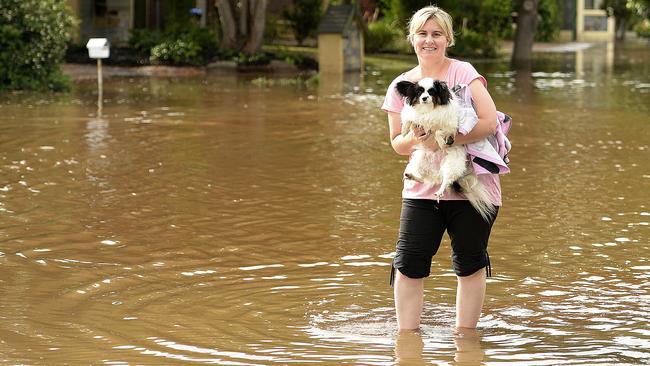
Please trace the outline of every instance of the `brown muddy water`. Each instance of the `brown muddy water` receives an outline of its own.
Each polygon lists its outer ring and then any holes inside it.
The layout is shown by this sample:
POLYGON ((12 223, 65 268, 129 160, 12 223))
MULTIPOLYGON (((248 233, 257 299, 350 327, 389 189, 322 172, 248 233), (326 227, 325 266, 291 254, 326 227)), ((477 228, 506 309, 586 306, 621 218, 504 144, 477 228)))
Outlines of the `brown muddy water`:
POLYGON ((603 46, 577 52, 537 54, 531 73, 511 71, 506 62, 474 63, 486 79, 499 109, 513 115, 511 173, 503 178, 504 202, 489 246, 493 267, 483 315, 477 333, 456 334, 453 329, 455 284, 447 242, 433 261, 432 276, 426 282, 426 302, 421 333, 397 336, 388 276, 398 224, 402 170, 406 161, 389 148, 386 117, 379 109, 387 83, 403 69, 371 68, 362 80, 338 87, 325 80, 319 88, 283 83, 261 87, 251 83, 252 75, 227 76, 212 74, 204 78, 114 78, 105 80, 103 116, 96 117, 94 81, 79 82, 70 95, 11 94, 2 96, 0 114, 0 365, 137 365, 206 364, 233 365, 302 364, 490 364, 494 365, 637 364, 650 363, 650 120, 650 48, 644 45, 619 49, 612 56, 603 46))

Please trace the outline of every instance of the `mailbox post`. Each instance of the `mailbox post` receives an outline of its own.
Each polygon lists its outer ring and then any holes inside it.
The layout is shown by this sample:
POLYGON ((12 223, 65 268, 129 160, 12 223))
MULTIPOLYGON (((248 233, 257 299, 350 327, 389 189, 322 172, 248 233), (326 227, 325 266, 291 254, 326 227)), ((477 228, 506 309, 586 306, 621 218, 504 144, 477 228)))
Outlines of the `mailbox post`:
POLYGON ((102 108, 103 104, 103 94, 102 71, 102 66, 101 59, 109 57, 110 51, 110 44, 106 38, 91 38, 87 43, 87 47, 90 58, 97 59, 98 87, 98 113, 102 114, 101 113, 102 108))

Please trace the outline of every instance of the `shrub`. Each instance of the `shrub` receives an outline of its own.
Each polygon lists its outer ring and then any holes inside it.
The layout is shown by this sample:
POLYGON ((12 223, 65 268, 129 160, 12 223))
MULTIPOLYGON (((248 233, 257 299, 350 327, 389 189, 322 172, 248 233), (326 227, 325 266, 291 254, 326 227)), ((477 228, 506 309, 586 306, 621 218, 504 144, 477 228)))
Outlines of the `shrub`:
POLYGON ((405 38, 405 36, 396 25, 385 20, 378 21, 368 24, 368 31, 364 40, 364 44, 366 52, 393 52, 399 49, 396 44, 398 40, 405 38))
POLYGON ((234 59, 238 66, 256 66, 267 65, 270 63, 271 59, 267 54, 263 53, 248 55, 244 53, 239 53, 234 59))
POLYGON ((560 9, 557 1, 553 0, 541 0, 538 9, 538 22, 535 34, 535 41, 547 42, 555 40, 558 37, 560 28, 560 9))
POLYGON ((194 23, 181 25, 173 25, 167 28, 164 32, 147 30, 132 30, 131 35, 128 42, 131 47, 148 56, 152 63, 179 65, 197 65, 206 64, 216 55, 218 46, 216 40, 216 34, 210 28, 203 28, 194 23))
POLYGON ((460 35, 456 37, 456 42, 454 46, 448 49, 448 52, 452 55, 461 55, 465 57, 496 57, 498 52, 499 39, 494 33, 488 33, 484 34, 467 29, 460 35))
POLYGON ((130 36, 128 42, 129 46, 134 49, 141 52, 145 53, 150 54, 151 49, 155 46, 161 43, 165 40, 165 36, 162 32, 158 31, 143 29, 131 29, 130 32, 130 36))
POLYGON ((151 54, 150 58, 153 63, 171 64, 178 65, 201 65, 200 48, 195 42, 180 39, 165 41, 155 46, 151 50, 151 54))
POLYGON ((300 46, 303 42, 308 36, 313 36, 319 24, 321 15, 321 0, 293 0, 293 6, 291 10, 283 10, 283 17, 289 22, 294 33, 295 38, 300 46))
POLYGON ((64 58, 67 42, 71 37, 71 29, 75 22, 74 18, 68 13, 65 0, 1 0, 0 5, 0 88, 37 90, 41 89, 60 90, 70 89, 70 82, 62 73, 59 67, 64 58))

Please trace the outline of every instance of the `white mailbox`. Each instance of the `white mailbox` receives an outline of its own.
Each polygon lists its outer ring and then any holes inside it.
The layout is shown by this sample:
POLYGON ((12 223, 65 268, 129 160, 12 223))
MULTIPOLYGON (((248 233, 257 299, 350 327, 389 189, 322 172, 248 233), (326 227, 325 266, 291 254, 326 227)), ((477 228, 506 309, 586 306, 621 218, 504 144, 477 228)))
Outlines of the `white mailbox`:
POLYGON ((108 58, 110 51, 110 44, 106 38, 91 38, 87 43, 87 47, 90 58, 97 59, 108 58))

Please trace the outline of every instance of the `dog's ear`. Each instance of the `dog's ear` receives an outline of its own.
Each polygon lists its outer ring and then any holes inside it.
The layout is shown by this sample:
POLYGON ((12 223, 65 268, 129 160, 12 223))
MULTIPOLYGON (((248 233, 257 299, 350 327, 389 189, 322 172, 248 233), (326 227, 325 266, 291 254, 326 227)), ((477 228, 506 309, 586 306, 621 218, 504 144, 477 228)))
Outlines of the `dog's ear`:
POLYGON ((404 97, 408 97, 413 93, 409 93, 416 84, 407 80, 402 80, 404 81, 401 81, 396 84, 396 88, 399 94, 404 97))
POLYGON ((433 94, 439 102, 440 105, 445 105, 449 103, 452 97, 451 93, 448 87, 446 82, 438 80, 434 80, 432 88, 433 90, 433 94))

